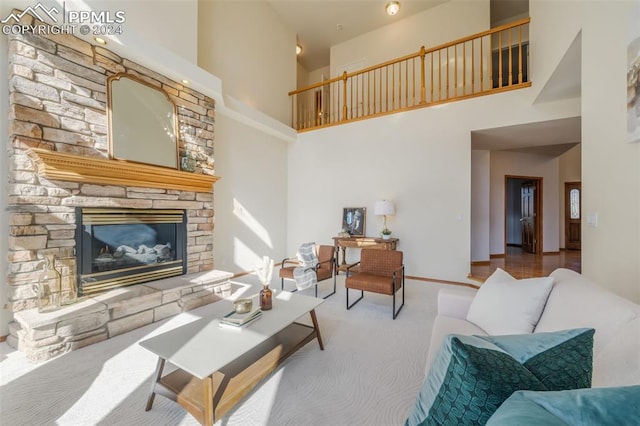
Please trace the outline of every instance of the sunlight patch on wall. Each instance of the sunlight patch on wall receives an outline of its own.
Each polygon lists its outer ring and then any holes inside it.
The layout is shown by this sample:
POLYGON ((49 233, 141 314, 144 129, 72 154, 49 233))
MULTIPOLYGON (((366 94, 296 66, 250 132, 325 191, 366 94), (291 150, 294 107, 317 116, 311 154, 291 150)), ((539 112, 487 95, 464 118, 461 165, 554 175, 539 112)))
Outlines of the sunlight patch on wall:
POLYGON ((257 254, 249 247, 238 238, 235 236, 233 246, 233 263, 243 271, 253 271, 258 266, 262 259, 262 255, 257 254))
POLYGON ((234 206, 233 211, 234 215, 252 231, 268 248, 273 249, 273 244, 268 232, 264 226, 258 222, 258 220, 252 215, 247 210, 238 200, 234 198, 233 203, 234 206))

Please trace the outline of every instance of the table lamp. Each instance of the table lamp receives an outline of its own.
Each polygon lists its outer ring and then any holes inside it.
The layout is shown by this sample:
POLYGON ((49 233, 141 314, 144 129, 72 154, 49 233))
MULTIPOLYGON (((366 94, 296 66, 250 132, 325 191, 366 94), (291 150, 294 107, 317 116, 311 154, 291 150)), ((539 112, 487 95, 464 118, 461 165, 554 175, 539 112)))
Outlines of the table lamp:
POLYGON ((393 201, 383 200, 381 201, 376 201, 374 208, 374 214, 378 216, 383 216, 383 228, 381 232, 384 235, 390 235, 391 232, 387 229, 386 220, 386 215, 395 215, 395 207, 393 201))

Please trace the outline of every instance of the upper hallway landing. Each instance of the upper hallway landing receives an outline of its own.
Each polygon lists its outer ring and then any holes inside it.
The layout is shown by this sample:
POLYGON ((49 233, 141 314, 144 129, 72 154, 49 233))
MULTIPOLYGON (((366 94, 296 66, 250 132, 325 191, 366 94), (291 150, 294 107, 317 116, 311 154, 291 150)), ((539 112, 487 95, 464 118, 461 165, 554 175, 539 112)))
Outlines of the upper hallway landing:
POLYGON ((289 93, 292 104, 291 126, 300 132, 429 106, 532 86, 529 77, 529 32, 530 18, 526 18, 447 43, 429 48, 422 47, 415 53, 350 73, 344 72, 339 76, 289 93))

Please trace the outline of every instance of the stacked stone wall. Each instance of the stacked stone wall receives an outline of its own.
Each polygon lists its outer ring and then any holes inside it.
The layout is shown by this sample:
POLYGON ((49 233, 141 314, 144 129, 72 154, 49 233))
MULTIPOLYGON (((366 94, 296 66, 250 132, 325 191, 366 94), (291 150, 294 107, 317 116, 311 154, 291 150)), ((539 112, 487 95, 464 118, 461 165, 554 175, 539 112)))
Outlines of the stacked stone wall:
MULTIPOLYGON (((213 152, 215 113, 215 100, 102 47, 92 45, 72 35, 37 35, 27 33, 8 36, 10 106, 7 150, 9 165, 8 185, 9 233, 7 240, 9 268, 4 285, 8 287, 8 309, 15 312, 36 308, 36 284, 43 266, 45 254, 56 254, 63 277, 63 290, 68 294, 72 280, 76 280, 75 235, 75 207, 104 207, 157 209, 172 208, 185 209, 187 213, 187 266, 189 274, 213 269, 213 192, 191 192, 178 190, 106 185, 47 180, 38 174, 36 165, 28 154, 29 148, 40 148, 87 157, 109 158, 107 111, 107 78, 117 73, 125 73, 147 82, 168 94, 178 108, 178 147, 180 156, 189 155, 197 160, 196 173, 213 175, 213 152)), ((38 24, 35 19, 25 15, 23 24, 38 24)))

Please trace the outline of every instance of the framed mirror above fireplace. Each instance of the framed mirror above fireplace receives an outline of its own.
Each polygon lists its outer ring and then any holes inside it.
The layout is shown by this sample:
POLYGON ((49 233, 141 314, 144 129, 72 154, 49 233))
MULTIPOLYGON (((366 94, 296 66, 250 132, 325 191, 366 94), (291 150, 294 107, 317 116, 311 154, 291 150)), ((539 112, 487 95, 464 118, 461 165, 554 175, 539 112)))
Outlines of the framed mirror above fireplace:
POLYGON ((184 210, 170 209, 158 209, 76 208, 76 246, 78 286, 79 296, 88 295, 112 289, 184 274, 187 266, 186 244, 186 215, 184 210))
POLYGON ((178 147, 176 109, 175 105, 170 99, 166 92, 144 81, 127 74, 120 73, 107 78, 108 121, 109 125, 109 145, 111 158, 138 162, 177 169, 178 165, 178 147))

